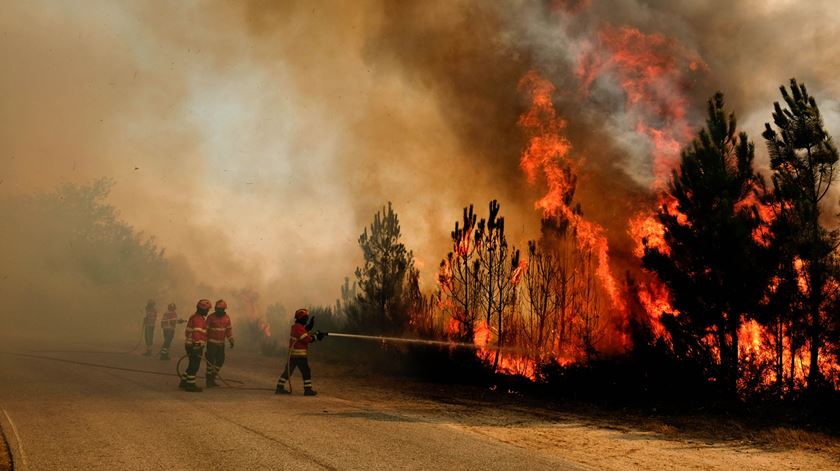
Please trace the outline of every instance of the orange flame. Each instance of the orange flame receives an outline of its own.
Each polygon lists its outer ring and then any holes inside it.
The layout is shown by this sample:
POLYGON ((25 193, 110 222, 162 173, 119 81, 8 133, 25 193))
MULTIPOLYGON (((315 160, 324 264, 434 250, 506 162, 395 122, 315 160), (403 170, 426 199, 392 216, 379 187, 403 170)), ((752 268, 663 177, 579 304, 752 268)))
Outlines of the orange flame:
POLYGON ((569 196, 572 189, 572 170, 577 167, 577 162, 570 157, 571 144, 563 134, 566 122, 558 117, 552 101, 552 95, 555 89, 554 85, 541 77, 534 71, 530 71, 520 80, 519 87, 527 93, 531 100, 531 108, 519 118, 519 124, 529 139, 521 157, 520 164, 529 182, 533 185, 541 175, 548 189, 547 194, 535 203, 535 207, 542 210, 546 217, 561 216, 573 223, 576 228, 578 246, 594 253, 598 261, 596 273, 614 308, 623 313, 626 307, 617 282, 612 273, 610 265, 608 241, 604 235, 604 229, 599 225, 586 219, 569 207, 569 196))
POLYGON ((600 75, 611 75, 625 91, 627 110, 637 117, 635 129, 638 134, 648 138, 653 148, 653 165, 654 187, 661 189, 667 183, 671 171, 677 164, 681 147, 691 138, 691 131, 686 118, 688 100, 680 89, 685 80, 684 75, 706 67, 696 54, 680 47, 672 40, 660 34, 646 34, 634 28, 606 26, 598 32, 597 46, 586 47, 578 60, 577 73, 580 79, 583 93, 588 94, 593 83, 600 75))
MULTIPOLYGON (((498 360, 497 371, 506 374, 519 375, 524 376, 532 380, 536 380, 536 366, 534 360, 523 355, 517 355, 510 352, 498 352, 499 357, 498 360)), ((492 363, 495 361, 496 352, 491 344, 491 340, 494 336, 493 332, 489 327, 486 322, 482 321, 476 324, 473 343, 478 347, 477 355, 483 360, 492 363)))
MULTIPOLYGON (((646 34, 634 28, 606 26, 599 31, 596 44, 587 46, 578 59, 577 73, 581 81, 582 93, 588 94, 594 82, 601 76, 611 77, 626 94, 626 110, 636 120, 635 132, 650 141, 653 161, 653 176, 652 187, 659 195, 658 206, 677 216, 682 225, 687 222, 677 209, 676 201, 663 191, 672 171, 678 163, 681 147, 691 139, 691 132, 686 118, 688 101, 681 89, 687 75, 706 67, 696 54, 679 47, 672 39, 660 34, 646 34)), ((664 237, 664 229, 652 208, 639 211, 628 220, 628 231, 636 244, 632 253, 641 259, 646 248, 654 248, 665 254, 671 253, 664 237)), ((651 274, 650 279, 640 281, 639 299, 653 321, 654 329, 661 334, 664 330, 658 320, 663 311, 676 314, 670 303, 670 296, 666 287, 651 274)))
POLYGON ((511 282, 514 286, 518 285, 519 281, 520 281, 522 276, 527 269, 528 263, 526 260, 521 260, 517 267, 513 272, 511 276, 511 282))

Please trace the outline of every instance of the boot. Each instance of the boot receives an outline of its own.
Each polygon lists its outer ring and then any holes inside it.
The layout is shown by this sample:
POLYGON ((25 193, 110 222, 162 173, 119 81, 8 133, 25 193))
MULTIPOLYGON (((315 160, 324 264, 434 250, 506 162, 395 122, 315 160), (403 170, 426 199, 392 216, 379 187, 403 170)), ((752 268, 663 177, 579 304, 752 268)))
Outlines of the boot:
POLYGON ((162 360, 169 360, 170 358, 168 354, 169 353, 160 353, 159 359, 162 360))
POLYGON ((151 353, 151 348, 147 348, 146 352, 142 354, 144 355, 142 356, 151 356, 152 352, 151 353))
POLYGON ((307 396, 316 396, 317 394, 318 393, 311 388, 306 388, 304 391, 304 395, 307 396))
POLYGON ((185 389, 188 383, 187 383, 186 379, 181 378, 183 379, 180 380, 179 387, 181 389, 185 389))
POLYGON ((202 392, 203 388, 200 387, 193 383, 188 383, 185 388, 185 391, 190 392, 202 392))
POLYGON ((285 386, 278 385, 275 390, 275 394, 282 395, 287 395, 291 394, 291 392, 285 388, 285 386))
POLYGON ((211 388, 218 387, 218 385, 215 381, 215 376, 213 375, 208 375, 206 378, 206 388, 211 388))

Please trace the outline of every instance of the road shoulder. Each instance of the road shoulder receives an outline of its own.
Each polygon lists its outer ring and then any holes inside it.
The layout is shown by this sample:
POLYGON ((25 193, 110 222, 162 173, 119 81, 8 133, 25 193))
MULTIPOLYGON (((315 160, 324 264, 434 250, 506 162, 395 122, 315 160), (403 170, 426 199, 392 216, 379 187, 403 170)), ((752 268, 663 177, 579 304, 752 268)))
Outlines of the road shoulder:
POLYGON ((22 467, 16 467, 12 451, 13 443, 18 447, 17 435, 14 431, 14 426, 4 408, 0 407, 0 471, 13 471, 22 467))

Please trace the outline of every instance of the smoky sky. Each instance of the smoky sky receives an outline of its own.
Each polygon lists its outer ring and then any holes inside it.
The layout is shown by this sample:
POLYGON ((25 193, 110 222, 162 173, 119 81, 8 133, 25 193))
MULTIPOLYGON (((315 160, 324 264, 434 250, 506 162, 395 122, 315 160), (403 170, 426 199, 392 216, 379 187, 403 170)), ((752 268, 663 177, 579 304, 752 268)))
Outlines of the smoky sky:
MULTIPOLYGON (((449 249, 449 234, 463 206, 474 203, 482 214, 491 198, 500 200, 512 241, 519 245, 539 235, 539 215, 532 206, 543 189, 528 186, 518 166, 524 139, 515 122, 528 105, 516 84, 532 69, 557 85, 556 106, 567 127, 574 154, 582 163, 577 196, 587 216, 604 226, 617 258, 629 258, 628 217, 638 205, 650 200, 651 144, 633 129, 622 87, 607 75, 585 96, 575 71, 578 54, 604 27, 630 27, 671 38, 675 50, 703 61, 703 69, 681 73, 672 88, 686 97, 691 130, 701 126, 706 99, 720 89, 759 149, 758 166, 767 171, 760 132, 779 96, 778 87, 795 75, 816 95, 831 132, 840 133, 840 50, 840 11, 829 1, 614 1, 370 2, 105 2, 11 1, 0 6, 0 53, 4 71, 0 76, 0 193, 9 194, 47 191, 64 181, 83 183, 102 176, 115 181, 111 199, 123 219, 156 239, 172 256, 185 260, 200 284, 225 288, 254 287, 265 302, 281 301, 286 305, 333 302, 340 282, 360 263, 356 238, 378 209, 390 200, 399 214, 405 242, 414 252, 429 289, 436 265, 449 249)), ((835 193, 828 214, 837 213, 835 193)))

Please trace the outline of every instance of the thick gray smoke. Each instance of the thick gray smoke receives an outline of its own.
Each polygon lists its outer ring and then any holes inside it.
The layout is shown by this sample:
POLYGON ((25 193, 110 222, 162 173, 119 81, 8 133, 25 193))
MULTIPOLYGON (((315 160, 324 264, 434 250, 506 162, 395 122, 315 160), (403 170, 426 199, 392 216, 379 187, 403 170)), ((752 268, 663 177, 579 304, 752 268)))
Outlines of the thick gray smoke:
MULTIPOLYGON (((621 0, 617 1, 391 2, 90 2, 7 1, 0 9, 3 105, 0 109, 0 196, 13 199, 25 194, 52 192, 62 181, 85 185, 103 176, 115 182, 108 201, 119 210, 118 218, 154 237, 177 273, 178 299, 228 296, 245 287, 260 293, 260 309, 277 300, 288 306, 332 302, 340 282, 359 263, 356 238, 377 209, 390 199, 399 213, 406 243, 414 250, 429 288, 437 263, 449 249, 448 235, 463 206, 474 202, 482 212, 490 199, 499 199, 515 244, 538 236, 539 216, 532 205, 543 189, 527 185, 518 164, 524 140, 515 122, 528 105, 516 84, 532 69, 559 87, 554 98, 581 166, 577 195, 587 216, 605 227, 615 256, 629 260, 628 215, 649 198, 654 166, 650 139, 635 128, 640 111, 629 106, 620 76, 606 70, 584 93, 578 68, 582 53, 600 53, 599 31, 627 28, 666 38, 661 53, 679 55, 668 91, 685 97, 686 121, 692 131, 700 125, 706 99, 720 88, 748 132, 756 140, 782 84, 796 75, 818 98, 831 130, 840 134, 840 83, 837 79, 840 13, 829 0, 801 4, 787 0, 728 2, 621 0), (695 58, 700 68, 685 69, 695 58)), ((63 285, 48 273, 3 253, 3 279, 45 280, 45 286, 63 285)), ((148 295, 139 288, 130 299, 142 303, 148 295)), ((73 296, 61 294, 56 305, 73 296)))

